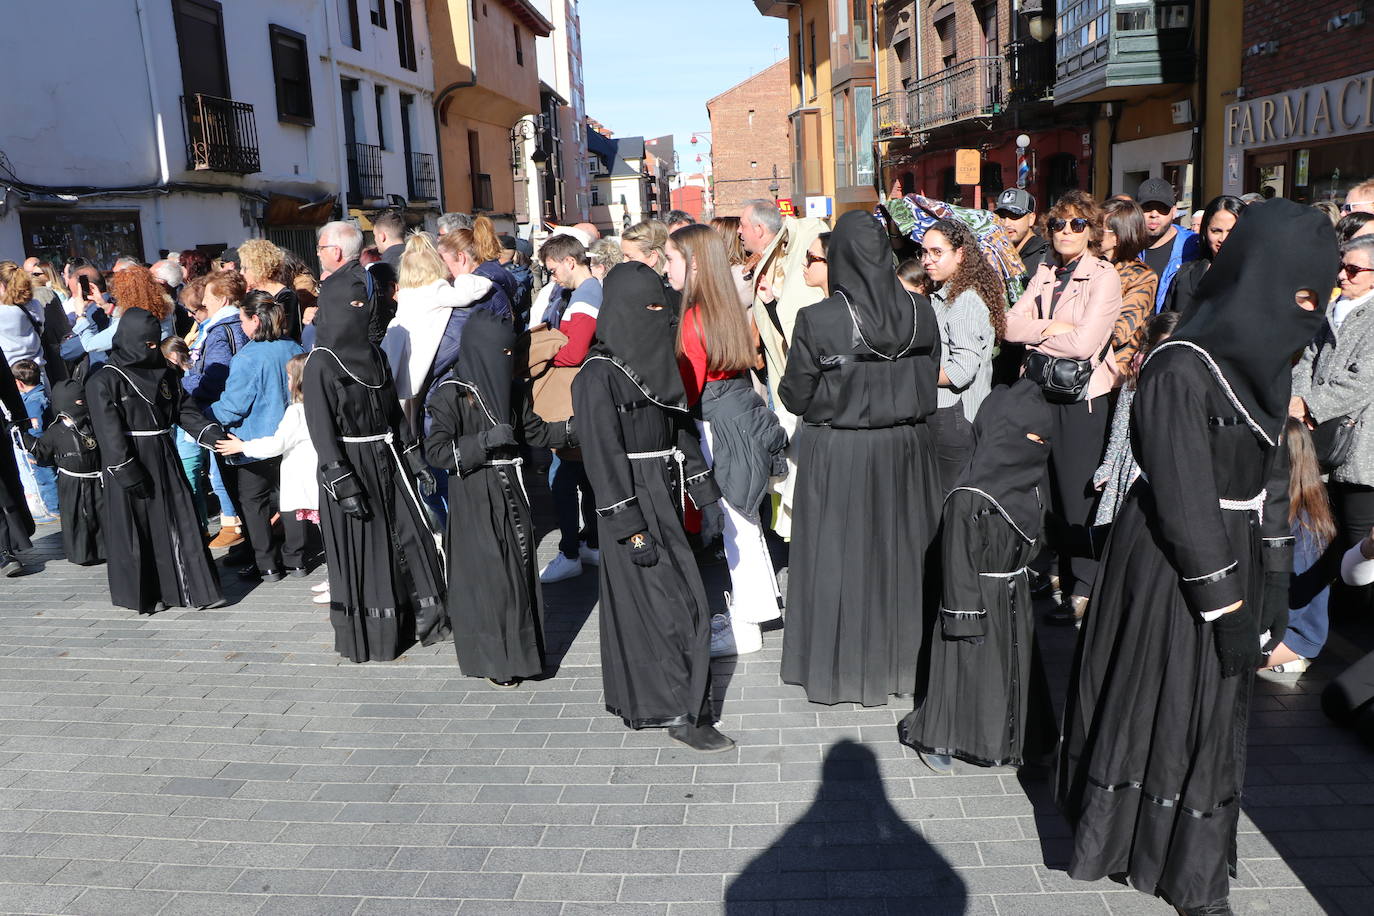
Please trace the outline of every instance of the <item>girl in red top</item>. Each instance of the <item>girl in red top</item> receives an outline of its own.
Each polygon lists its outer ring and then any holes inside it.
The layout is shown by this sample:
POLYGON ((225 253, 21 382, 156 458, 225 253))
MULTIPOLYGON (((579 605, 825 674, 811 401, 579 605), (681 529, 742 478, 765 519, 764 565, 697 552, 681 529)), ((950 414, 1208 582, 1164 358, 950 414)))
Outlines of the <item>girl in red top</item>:
MULTIPOLYGON (((690 403, 700 404, 702 449, 708 463, 727 475, 729 468, 718 466, 714 458, 712 423, 730 422, 739 430, 762 405, 744 374, 755 361, 746 311, 740 304, 723 241, 718 233, 705 225, 689 225, 672 234, 665 249, 669 284, 681 293, 683 310, 679 326, 678 353, 679 367, 690 403)), ((738 501, 722 498, 723 519, 703 518, 703 541, 714 527, 721 531, 732 584, 731 614, 712 618, 712 655, 716 657, 757 651, 763 644, 758 624, 780 617, 780 594, 758 516, 762 491, 738 501)), ((737 460, 756 460, 756 456, 734 450, 737 460)), ((766 480, 767 471, 754 478, 766 480)))

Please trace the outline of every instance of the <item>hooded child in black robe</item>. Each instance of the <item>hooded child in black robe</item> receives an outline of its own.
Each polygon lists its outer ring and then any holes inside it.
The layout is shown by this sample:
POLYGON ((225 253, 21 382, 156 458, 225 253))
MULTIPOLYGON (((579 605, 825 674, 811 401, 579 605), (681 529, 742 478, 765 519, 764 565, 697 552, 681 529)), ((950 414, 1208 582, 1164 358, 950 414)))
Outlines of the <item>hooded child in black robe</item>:
POLYGON ((1113 875, 1188 912, 1228 913, 1229 875, 1234 875, 1250 688, 1261 655, 1260 632, 1284 633, 1292 562, 1286 451, 1280 442, 1291 394, 1291 360, 1318 330, 1338 266, 1333 228, 1320 213, 1282 198, 1249 206, 1199 286, 1199 304, 1169 340, 1155 348, 1141 370, 1131 413, 1131 444, 1142 475, 1129 491, 1108 538, 1076 655, 1065 713, 1056 798, 1075 831, 1068 874, 1083 881, 1113 875))
POLYGON ((1050 412, 1039 386, 1023 378, 1010 388, 995 388, 979 409, 974 428, 976 443, 970 464, 946 498, 942 518, 942 600, 931 646, 928 682, 915 710, 898 725, 900 740, 917 750, 935 770, 947 768, 951 756, 983 767, 1047 763, 1059 736, 1036 640, 1026 565, 1041 529, 1042 507, 1037 487, 1044 475, 1052 426, 1050 412))
POLYGON ((600 572, 601 656, 606 707, 632 728, 667 727, 671 737, 701 751, 720 751, 734 744, 715 729, 710 696, 710 614, 701 578, 681 522, 684 491, 699 509, 716 502, 721 495, 703 458, 676 360, 677 314, 669 302, 658 274, 641 263, 627 262, 611 269, 606 278, 594 345, 573 383, 574 414, 589 477, 598 501, 598 523, 603 534, 600 572))
POLYGON ((449 471, 448 581, 447 613, 460 666, 464 675, 488 678, 498 686, 508 687, 542 672, 544 660, 543 620, 533 521, 520 470, 520 444, 548 448, 571 447, 570 421, 546 423, 533 413, 523 387, 514 384, 512 351, 517 337, 511 323, 483 310, 475 310, 466 322, 454 373, 434 388, 427 404, 432 426, 424 447, 430 465, 449 471))
POLYGON ((787 613, 781 672, 782 681, 803 686, 812 703, 885 705, 890 695, 914 693, 924 627, 925 554, 935 537, 940 509, 940 487, 931 438, 924 419, 935 410, 940 353, 938 326, 928 298, 907 292, 897 281, 887 234, 870 214, 853 210, 840 217, 827 248, 833 295, 799 312, 778 394, 786 408, 803 419, 795 438, 797 455, 787 613))
POLYGON ((28 416, 7 359, 0 353, 0 434, 0 482, 0 575, 11 577, 20 575, 24 568, 14 553, 30 548, 35 525, 28 507, 14 452, 4 440, 22 445, 20 430, 28 426, 28 416))
POLYGON ((79 565, 92 565, 103 561, 105 557, 101 518, 104 499, 101 478, 101 457, 82 385, 72 380, 54 382, 51 387, 51 402, 57 417, 39 437, 30 436, 27 445, 36 462, 43 467, 55 467, 58 472, 57 482, 64 549, 69 562, 79 565))
POLYGON ((320 527, 327 560, 336 651, 355 662, 395 659, 417 638, 427 645, 449 636, 443 610, 443 565, 416 486, 432 491, 434 480, 402 414, 386 359, 369 340, 370 306, 361 300, 323 302, 315 318, 316 338, 304 370, 303 387, 306 421, 321 467, 320 527))
POLYGON ((101 520, 108 562, 107 571, 112 603, 148 614, 172 606, 208 607, 223 605, 218 578, 198 523, 190 488, 172 435, 177 425, 206 449, 227 436, 219 424, 207 420, 181 388, 178 373, 169 367, 160 350, 161 326, 150 313, 133 307, 121 316, 108 361, 93 372, 85 385, 86 401, 103 465, 104 514, 101 520))

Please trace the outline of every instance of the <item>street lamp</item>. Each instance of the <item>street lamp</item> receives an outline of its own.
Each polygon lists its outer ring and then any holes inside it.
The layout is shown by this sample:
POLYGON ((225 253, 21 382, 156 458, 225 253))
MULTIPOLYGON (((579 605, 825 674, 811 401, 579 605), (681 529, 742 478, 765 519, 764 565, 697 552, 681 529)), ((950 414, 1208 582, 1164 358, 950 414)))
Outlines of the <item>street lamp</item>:
POLYGON ((776 203, 780 187, 777 170, 777 165, 775 162, 772 167, 772 177, 767 189, 776 203))
POLYGON ((1052 5, 1052 0, 1020 0, 1019 13, 1025 19, 1029 36, 1037 42, 1044 42, 1054 34, 1054 15, 1052 5))

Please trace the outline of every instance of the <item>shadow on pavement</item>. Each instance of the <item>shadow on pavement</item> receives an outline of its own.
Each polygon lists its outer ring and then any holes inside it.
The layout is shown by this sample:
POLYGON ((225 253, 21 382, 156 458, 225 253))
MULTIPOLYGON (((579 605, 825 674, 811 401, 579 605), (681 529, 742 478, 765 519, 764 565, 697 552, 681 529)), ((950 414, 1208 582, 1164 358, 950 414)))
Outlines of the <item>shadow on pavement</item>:
POLYGON ((828 902, 851 907, 860 900, 872 900, 874 912, 906 912, 926 914, 963 914, 968 896, 966 886, 950 864, 901 818, 891 805, 883 787, 876 758, 867 747, 847 739, 830 747, 823 765, 821 786, 809 809, 772 846, 756 857, 726 889, 724 912, 730 916, 742 916, 791 901, 828 902))

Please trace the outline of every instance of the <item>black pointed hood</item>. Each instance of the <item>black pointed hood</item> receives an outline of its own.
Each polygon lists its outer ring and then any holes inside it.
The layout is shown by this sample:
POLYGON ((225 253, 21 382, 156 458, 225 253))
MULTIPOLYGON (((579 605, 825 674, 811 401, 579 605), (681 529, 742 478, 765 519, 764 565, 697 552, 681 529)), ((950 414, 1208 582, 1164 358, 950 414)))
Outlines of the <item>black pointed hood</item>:
POLYGON ((369 304, 361 299, 352 301, 332 300, 321 304, 314 319, 316 348, 330 350, 348 372, 365 385, 376 387, 385 382, 386 370, 383 356, 370 340, 369 331, 372 314, 369 304))
POLYGON ((855 210, 841 215, 826 247, 830 288, 847 301, 862 339, 869 349, 887 358, 896 358, 913 349, 916 343, 916 308, 912 295, 901 286, 896 276, 891 246, 885 231, 875 218, 866 212, 855 210))
POLYGON ((1278 441, 1289 410, 1292 359, 1320 330, 1330 292, 1335 284, 1339 258, 1334 228, 1320 211, 1279 197, 1248 206, 1200 283, 1196 309, 1178 328, 1167 345, 1190 344, 1207 351, 1238 401, 1271 443, 1278 441), (1303 288, 1315 292, 1318 308, 1309 312, 1295 304, 1294 294, 1303 288))
POLYGON ((516 341, 516 334, 511 323, 483 309, 474 309, 464 325, 454 377, 458 380, 476 389, 483 406, 496 424, 512 423, 511 396, 514 374, 512 351, 516 341))
POLYGON ((688 403, 677 361, 676 346, 679 317, 665 292, 663 283, 657 273, 642 263, 627 261, 613 267, 606 277, 603 286, 603 301, 597 317, 596 342, 591 355, 607 357, 623 370, 651 399, 666 407, 686 411, 688 403))
POLYGON ((1041 499, 1036 489, 1044 476, 1052 430, 1051 411, 1038 385, 1024 378, 1011 386, 995 388, 981 404, 974 426, 976 442, 970 463, 956 483, 956 487, 981 491, 999 505, 1005 515, 1028 542, 1040 534, 1042 516, 1041 499), (1028 432, 1039 436, 1042 442, 1035 442, 1027 437, 1028 432))
POLYGON ((51 383, 51 403, 56 414, 66 416, 78 425, 89 419, 89 410, 86 403, 84 387, 79 383, 69 379, 51 383))
POLYGON ((160 384, 170 370, 160 348, 161 336, 161 324, 150 312, 137 308, 130 308, 121 314, 114 336, 108 363, 122 371, 148 402, 154 401, 160 384))

